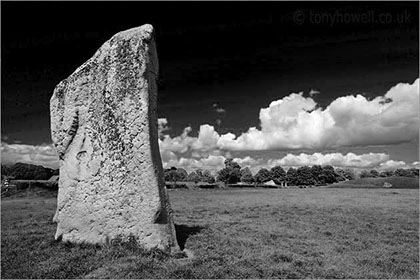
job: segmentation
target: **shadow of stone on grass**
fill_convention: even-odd
[[[181,225],[175,224],[176,236],[178,244],[181,250],[184,250],[186,242],[189,237],[198,233],[205,228],[200,226],[195,226]]]

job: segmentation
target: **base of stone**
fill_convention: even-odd
[[[195,257],[194,253],[190,250],[188,249],[184,249],[184,250],[177,252],[179,253],[172,254],[170,255],[174,257],[173,262],[179,265],[185,265],[191,263]]]

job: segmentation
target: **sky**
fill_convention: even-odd
[[[49,111],[49,100],[56,85],[92,56],[100,46],[117,32],[147,23],[154,25],[160,66],[158,99],[159,143],[164,167],[183,167],[189,171],[199,168],[215,171],[221,168],[226,158],[232,158],[255,171],[262,167],[328,164],[344,168],[372,168],[381,169],[418,166],[419,156],[419,15],[419,2],[352,3],[266,2],[87,2],[1,2],[1,147],[2,163],[25,162],[58,168],[58,160],[51,143]]]

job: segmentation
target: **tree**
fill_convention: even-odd
[[[211,175],[210,171],[206,170],[205,169],[202,173],[202,181],[208,183],[212,184],[215,183],[215,178]]]
[[[188,182],[191,182],[198,183],[201,179],[198,174],[194,171],[192,171],[192,172],[188,174],[187,179]]]
[[[286,175],[286,177],[288,184],[292,185],[296,185],[297,181],[297,176],[296,169],[295,169],[292,167],[290,167],[287,172]]]
[[[398,170],[397,168],[394,172],[394,176],[406,177],[410,177],[411,176],[411,172],[409,170],[400,168]]]
[[[379,176],[382,177],[390,177],[394,175],[394,172],[391,170],[387,170],[380,172]]]
[[[241,168],[238,163],[237,164],[234,160],[233,162],[233,159],[229,158],[230,159],[226,159],[224,162],[226,168],[240,169],[238,170],[242,169]]]
[[[256,174],[254,177],[256,183],[262,183],[270,181],[272,179],[271,172],[265,168],[261,168]]]
[[[296,184],[299,185],[311,185],[315,183],[311,170],[311,168],[307,166],[302,166],[298,168],[296,172],[297,178]]]
[[[171,169],[165,169],[164,171],[164,175],[165,181],[171,182],[175,182],[180,181],[179,171],[174,167],[169,168]]]
[[[379,177],[379,172],[377,170],[373,169],[369,172],[370,177],[375,178]]]
[[[224,163],[225,163],[225,168],[224,168],[218,172],[217,181],[220,181],[225,183],[234,184],[238,182],[239,182],[241,176],[240,171],[241,168],[238,163],[235,162],[231,159],[226,159]]]
[[[311,171],[313,179],[314,179],[316,184],[320,184],[321,182],[321,175],[323,171],[322,167],[319,165],[314,165],[311,167]]]
[[[188,175],[188,174],[186,170],[182,168],[179,168],[176,170],[177,176],[178,181],[185,181]]]
[[[1,177],[2,179],[10,176],[11,170],[12,169],[8,166],[1,164]]]
[[[20,180],[46,180],[50,179],[55,170],[41,166],[23,163],[17,163],[10,167],[9,175],[15,179]]]
[[[352,180],[355,179],[355,175],[353,171],[354,170],[349,169],[345,169],[337,168],[335,171],[337,174],[338,175],[337,180],[340,181]]]
[[[321,183],[326,184],[330,184],[334,183],[338,181],[338,176],[333,167],[334,166],[328,165],[326,165],[322,167],[321,179]]]
[[[229,181],[230,175],[230,171],[232,171],[228,168],[221,168],[223,169],[219,170],[217,175],[216,180],[220,182],[224,182],[226,185]]]
[[[249,168],[247,167],[246,167],[242,169],[240,173],[241,174],[240,181],[244,183],[252,184],[255,181],[253,176]]]
[[[369,172],[366,170],[362,170],[359,176],[361,178],[368,178],[370,176],[370,172]]]
[[[203,179],[203,170],[199,168],[195,170],[195,172],[200,179],[201,182]]]
[[[410,171],[413,177],[419,177],[419,169],[415,168],[411,168]]]
[[[282,184],[282,182],[286,181],[286,173],[282,167],[280,166],[274,166],[270,171],[272,176],[272,180],[273,180],[275,184],[280,185]]]

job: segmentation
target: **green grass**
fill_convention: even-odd
[[[384,183],[387,182],[391,184],[393,189],[419,189],[419,179],[410,177],[390,177],[384,178],[378,177],[380,178],[362,178],[341,182],[327,186],[330,188],[383,188]]]
[[[315,188],[311,189],[251,189],[173,190],[169,191],[178,231],[178,239],[181,245],[193,251],[195,258],[190,261],[180,261],[158,251],[145,252],[132,244],[118,244],[112,247],[103,247],[72,245],[53,241],[55,226],[52,222],[56,200],[37,196],[21,198],[9,198],[2,200],[2,245],[1,278],[230,278],[419,278],[419,191],[414,189],[339,189]]]

